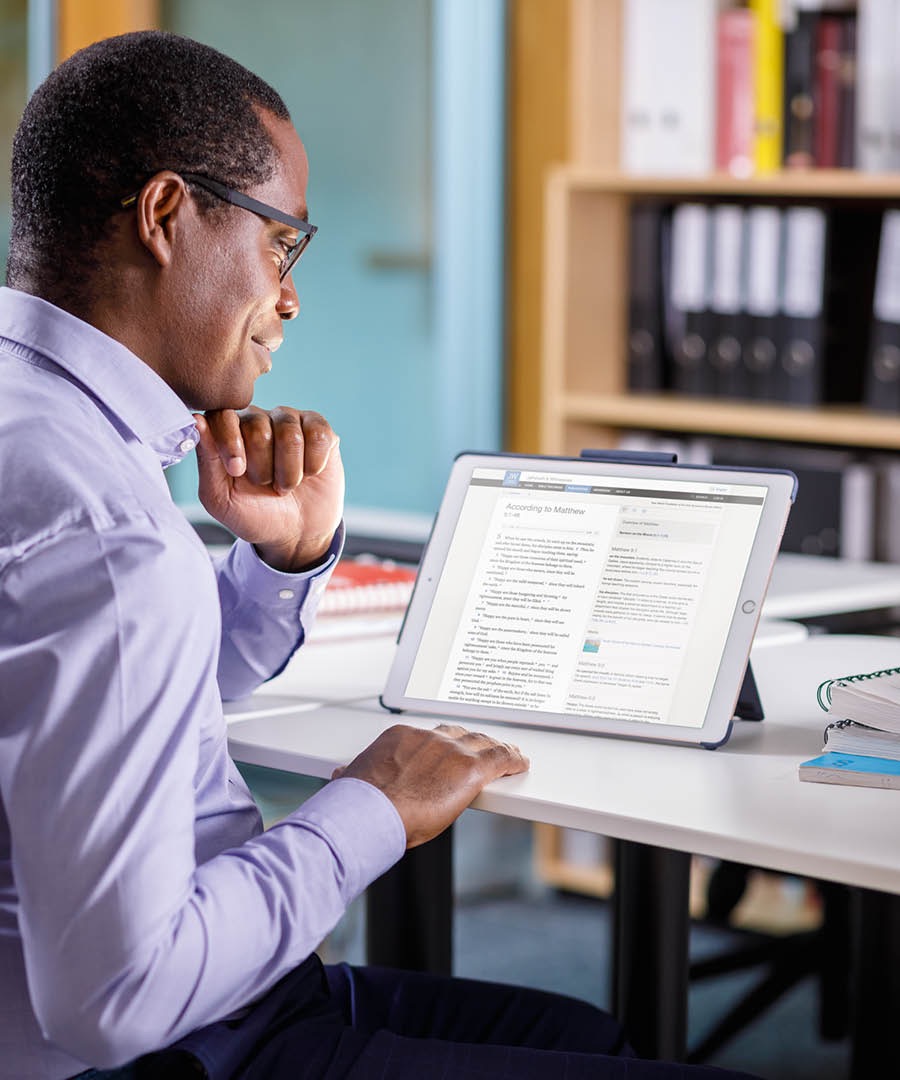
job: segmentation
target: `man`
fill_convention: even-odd
[[[489,780],[528,768],[519,750],[454,726],[390,729],[302,807],[264,834],[251,797],[228,757],[220,698],[243,696],[283,668],[304,637],[342,542],[343,477],[338,438],[316,412],[246,408],[299,306],[291,271],[315,230],[307,223],[305,151],[276,92],[215,50],[172,35],[143,32],[98,43],[68,60],[36,91],[23,116],[13,148],[13,218],[6,288],[0,292],[0,701],[0,1075],[7,1077],[110,1077],[623,1076],[663,1076],[668,1068],[605,1055],[629,1055],[614,1021],[586,1005],[535,993],[368,969],[323,969],[313,951],[358,893],[412,847],[443,831]],[[216,569],[169,497],[162,469],[196,448],[203,506],[241,539]]]

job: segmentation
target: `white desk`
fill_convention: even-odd
[[[819,752],[825,720],[814,696],[819,683],[829,676],[900,664],[900,639],[865,636],[823,635],[784,647],[754,649],[752,661],[767,719],[761,723],[738,722],[729,743],[712,753],[677,747],[504,725],[478,724],[479,729],[519,744],[532,761],[529,773],[493,782],[473,804],[477,809],[601,833],[618,838],[723,858],[900,894],[900,796],[881,790],[802,783],[797,778],[797,763]],[[237,721],[229,726],[230,752],[240,761],[326,778],[337,765],[346,763],[396,719],[378,709],[371,698]],[[382,660],[389,660],[393,644],[380,640],[366,644]],[[402,722],[430,726],[435,719],[405,714]]]
[[[801,622],[783,619],[771,619],[764,616],[759,621],[754,638],[753,650],[764,648],[795,644],[805,640],[809,637],[809,629]]]
[[[857,562],[787,553],[781,553],[777,559],[762,613],[768,618],[798,619],[891,607],[900,604],[900,565],[870,562]]]
[[[688,853],[698,853],[900,895],[900,795],[892,791],[802,783],[797,778],[797,763],[820,750],[824,716],[816,703],[815,688],[827,677],[900,664],[900,639],[856,636],[819,636],[776,648],[754,647],[752,660],[767,718],[761,723],[739,722],[730,741],[715,752],[501,725],[478,724],[480,729],[518,743],[531,759],[530,773],[493,782],[474,803],[475,809],[596,832],[628,842],[619,846],[627,858],[616,867],[620,892],[617,914],[617,1000],[619,1016],[663,1057],[681,1054],[686,1023]],[[365,699],[339,701],[341,687],[331,682],[331,702],[294,712],[266,715],[233,723],[228,731],[232,755],[238,760],[323,778],[348,761],[395,719]],[[391,924],[387,936],[393,944],[410,936],[409,919],[427,909],[428,935],[447,938],[438,955],[449,955],[449,894],[450,888],[448,843],[432,857],[419,848],[402,884],[384,896],[377,916]],[[357,687],[384,674],[393,646],[389,639],[350,643],[361,664],[359,677],[344,685]],[[335,673],[325,671],[345,646],[334,642],[310,647],[308,658],[291,665],[287,679],[295,679],[302,664],[310,664],[324,693]],[[403,722],[431,726],[433,719],[406,715]],[[648,912],[646,903],[662,898],[666,910]],[[432,885],[427,897],[421,893],[423,876]]]
[[[355,637],[345,641],[332,638],[317,639],[313,637],[295,656],[284,672],[267,683],[250,698],[224,704],[231,735],[243,718],[260,716],[265,713],[285,714],[289,717],[325,704],[352,701],[375,696],[381,691],[395,650],[396,635],[400,619],[399,615],[391,632]]]

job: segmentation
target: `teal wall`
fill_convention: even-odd
[[[310,156],[309,216],[321,229],[295,275],[302,314],[289,328],[271,374],[258,381],[256,402],[261,405],[290,404],[324,412],[341,436],[350,505],[431,512],[435,510],[453,455],[463,448],[497,449],[501,439],[503,72],[503,0],[270,0],[254,9],[240,0],[178,0],[163,7],[164,26],[221,48],[270,81],[284,97]],[[171,471],[172,492],[184,503],[195,500],[193,463]]]

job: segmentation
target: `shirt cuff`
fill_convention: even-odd
[[[235,542],[227,557],[229,577],[233,580],[240,594],[251,596],[258,605],[283,610],[289,601],[298,612],[308,599],[315,601],[315,608],[343,549],[345,537],[345,527],[342,521],[336,530],[323,562],[313,569],[294,573],[277,570],[266,563],[259,557],[251,543],[241,540]]]
[[[354,777],[345,777],[330,781],[284,821],[295,818],[322,833],[334,851],[339,854],[346,877],[345,888],[347,900],[357,896],[399,860],[405,852],[407,843],[406,831],[398,811],[389,798],[379,789],[365,781]]]

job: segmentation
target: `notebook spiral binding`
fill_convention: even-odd
[[[824,711],[828,711],[831,704],[831,691],[833,686],[879,678],[884,676],[900,674],[900,667],[893,667],[872,672],[840,677],[826,680],[820,684],[817,690],[817,699],[820,706]]]
[[[855,721],[848,719],[842,719],[831,722],[827,725],[824,731],[824,740],[827,744],[831,732],[848,728],[864,728],[867,730],[873,730],[866,725],[860,724]]]

